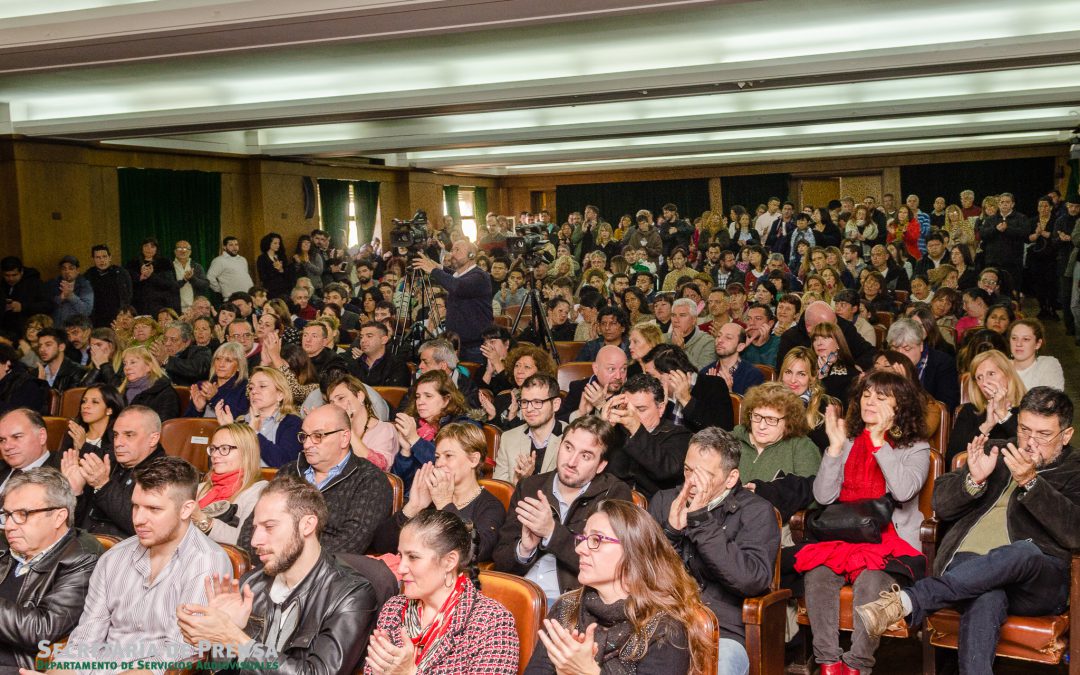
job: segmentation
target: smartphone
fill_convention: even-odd
[[[987,440],[983,447],[983,452],[988,456],[992,454],[992,449],[995,447],[999,448],[999,451],[1007,446],[1010,441],[1006,439],[999,439],[993,438]]]

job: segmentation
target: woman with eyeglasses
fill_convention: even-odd
[[[487,416],[487,421],[505,431],[523,423],[519,403],[521,387],[525,380],[535,374],[540,373],[556,377],[556,368],[553,360],[547,351],[530,344],[524,343],[510,350],[505,359],[505,370],[512,378],[512,388],[497,392],[493,400],[485,390],[480,390],[479,397],[480,404]]]
[[[249,408],[249,402],[247,394],[248,368],[243,346],[235,342],[226,342],[215,351],[211,366],[211,376],[207,381],[199,382],[190,388],[191,399],[185,417],[216,417],[216,411],[219,402],[223,402],[234,416],[246,414]]]
[[[202,532],[218,543],[237,545],[242,525],[251,514],[263,490],[268,484],[261,476],[259,439],[252,428],[242,423],[232,423],[221,427],[215,431],[207,448],[211,468],[200,485],[197,494],[198,507],[192,515],[192,521]]]
[[[985,435],[991,438],[1014,438],[1016,434],[1019,405],[1027,389],[1014,367],[1013,362],[1001,351],[990,349],[974,356],[967,371],[965,387],[968,401],[959,407],[951,430],[945,459],[947,467],[951,467],[951,461],[958,454],[967,450],[967,446],[976,436]]]
[[[657,522],[644,510],[623,500],[603,500],[587,521],[583,533],[576,536],[580,587],[561,596],[549,612],[539,636],[540,641],[525,671],[527,675],[578,673],[620,674],[624,673],[705,674],[704,665],[716,652],[717,646],[700,621],[704,610],[698,585],[688,572]]]
[[[405,525],[400,534],[398,551],[402,555],[398,570],[402,580],[402,593],[388,600],[379,612],[375,630],[370,640],[364,666],[364,675],[399,675],[404,673],[514,675],[519,672],[519,640],[512,615],[499,603],[480,593],[473,531],[460,517],[447,511],[430,509],[422,511]]]
[[[302,449],[302,444],[297,435],[301,431],[302,421],[295,413],[291,392],[283,375],[275,369],[266,367],[257,367],[252,374],[247,387],[249,411],[246,415],[236,416],[224,401],[219,401],[214,409],[218,422],[223,426],[238,421],[246,423],[257,433],[262,465],[275,468],[296,460]]]
[[[871,370],[856,383],[845,420],[836,406],[830,406],[826,415],[826,428],[830,442],[815,478],[813,492],[815,501],[823,505],[888,499],[895,506],[880,535],[880,543],[860,543],[838,539],[822,540],[803,546],[795,558],[795,570],[804,573],[805,602],[813,634],[813,652],[823,675],[841,675],[846,672],[869,672],[873,669],[879,638],[870,636],[859,618],[855,622],[849,650],[842,650],[837,620],[842,587],[852,584],[855,607],[870,602],[895,584],[906,586],[925,575],[926,558],[922,556],[918,532],[923,519],[918,500],[929,471],[930,457],[922,395],[913,382],[891,371]]]
[[[337,375],[328,381],[325,388],[328,401],[345,411],[350,420],[352,452],[359,457],[367,459],[382,471],[387,472],[393,464],[398,448],[397,432],[392,424],[380,420],[365,386],[359,379],[351,375]]]

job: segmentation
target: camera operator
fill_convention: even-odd
[[[489,275],[475,264],[477,253],[476,246],[467,240],[459,240],[453,244],[445,260],[452,272],[446,271],[425,254],[419,253],[412,264],[414,269],[420,269],[430,274],[431,279],[447,290],[447,304],[446,329],[458,334],[461,341],[460,360],[481,363],[485,361],[480,351],[482,330],[491,325],[494,320],[490,293],[491,283]]]

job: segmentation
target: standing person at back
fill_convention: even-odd
[[[141,243],[140,254],[127,263],[126,269],[131,279],[133,288],[132,303],[139,314],[156,316],[159,310],[169,307],[178,313],[181,311],[179,286],[172,263],[160,255],[158,241],[153,237],[148,237]]]
[[[227,298],[238,292],[247,292],[254,284],[250,274],[248,260],[239,254],[240,248],[238,239],[233,236],[228,236],[223,239],[223,252],[213,260],[207,273],[207,277],[211,289]]]
[[[90,249],[94,265],[84,275],[91,285],[94,293],[93,311],[90,315],[94,328],[108,327],[116,317],[120,309],[132,304],[132,278],[126,269],[112,264],[110,249],[104,244],[97,244]]]
[[[482,363],[486,361],[481,352],[482,331],[495,322],[491,300],[491,283],[489,274],[475,264],[477,250],[475,245],[465,239],[454,243],[444,260],[451,271],[446,271],[436,262],[424,254],[419,254],[412,267],[431,274],[431,279],[447,290],[445,326],[447,331],[456,333],[460,339],[460,360]]]

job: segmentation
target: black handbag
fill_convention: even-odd
[[[894,500],[886,494],[880,498],[830,504],[808,515],[806,523],[807,530],[811,537],[818,542],[831,541],[843,541],[849,543],[881,543],[881,533],[890,522],[894,509]]]

